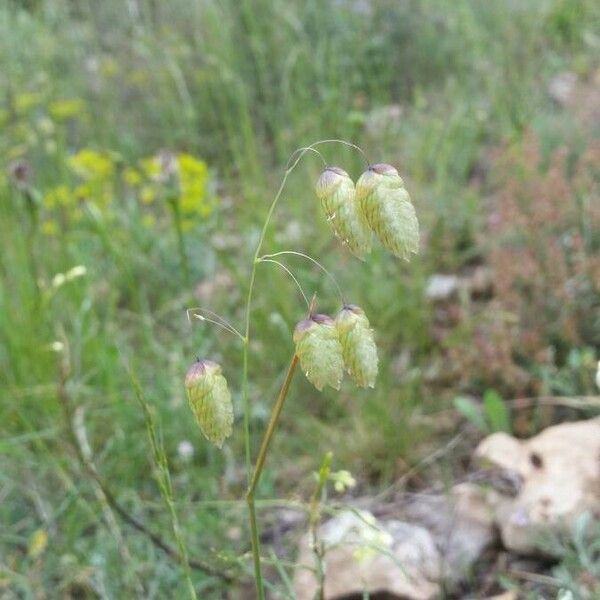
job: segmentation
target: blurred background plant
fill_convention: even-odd
[[[181,377],[196,354],[213,356],[240,372],[238,341],[202,327],[190,328],[184,309],[201,304],[237,323],[242,320],[246,257],[255,245],[265,210],[292,149],[325,136],[358,142],[374,163],[384,158],[400,168],[424,229],[423,255],[408,266],[376,249],[370,267],[347,269],[349,258],[307,212],[319,209],[308,182],[317,178],[320,164],[307,160],[294,175],[266,242],[270,252],[292,247],[318,256],[337,273],[348,298],[364,307],[378,336],[381,360],[378,389],[359,393],[344,386],[336,402],[299,381],[282,418],[283,429],[261,483],[260,498],[282,498],[285,505],[310,498],[320,457],[335,447],[332,470],[350,470],[362,492],[390,483],[454,434],[460,417],[452,402],[457,395],[473,398],[488,427],[530,432],[543,421],[507,403],[521,395],[591,395],[600,343],[599,187],[600,8],[594,0],[476,1],[316,0],[134,1],[8,0],[0,6],[0,150],[5,160],[0,176],[0,438],[0,589],[8,598],[59,590],[67,597],[128,597],[143,583],[145,597],[185,596],[181,567],[143,536],[99,510],[98,492],[65,434],[65,389],[88,439],[95,466],[124,508],[169,538],[170,525],[148,468],[153,464],[126,368],[133,363],[156,413],[188,552],[228,568],[249,569],[248,540],[244,529],[242,436],[234,436],[222,455],[201,441],[186,404]],[[258,283],[268,303],[258,305],[253,317],[257,334],[251,350],[253,427],[263,427],[291,345],[290,331],[304,309],[284,274],[258,269]],[[305,288],[319,293],[325,311],[335,310],[333,289],[322,273],[299,261],[293,265]],[[222,598],[222,579],[200,570],[192,574],[200,598]],[[364,168],[353,152],[329,147],[326,161],[347,165],[355,178]],[[270,578],[278,586],[289,573],[289,565],[277,563]],[[496,401],[480,402],[493,389],[507,410]],[[69,361],[68,378],[60,379],[65,356]],[[574,561],[564,561],[564,568],[575,575]],[[241,411],[239,394],[233,396],[237,416]]]

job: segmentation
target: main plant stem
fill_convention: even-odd
[[[280,417],[298,362],[298,358],[295,353],[290,364],[285,378],[272,411],[270,419],[261,444],[256,463],[246,495],[250,518],[252,546],[257,593],[259,600],[264,600],[264,591],[262,581],[262,573],[260,559],[260,544],[255,506],[255,496],[256,488],[260,480],[266,457]]]
[[[246,301],[244,333],[243,338],[242,393],[242,400],[244,411],[245,459],[248,485],[247,500],[249,509],[254,567],[257,595],[259,600],[264,600],[264,588],[262,578],[258,530],[254,500],[255,489],[261,474],[267,452],[277,424],[297,362],[296,355],[292,360],[285,380],[273,410],[270,422],[264,437],[254,471],[252,469],[250,422],[251,411],[248,381],[250,333],[250,325],[252,306],[256,277],[256,271],[262,247],[264,243],[268,227],[276,206],[280,199],[289,176],[307,151],[314,152],[322,157],[315,147],[326,143],[337,143],[357,149],[363,156],[368,165],[368,161],[359,147],[346,141],[334,139],[317,141],[309,146],[300,148],[291,155],[283,177],[277,192],[271,204],[264,222],[254,254],[249,281]]]
[[[266,232],[272,215],[284,189],[287,179],[292,169],[287,169],[267,214],[257,245],[253,259],[246,303],[244,336],[243,341],[242,396],[244,411],[244,429],[246,468],[248,485],[247,499],[249,511],[251,532],[252,548],[257,595],[259,600],[264,600],[264,590],[260,557],[260,550],[254,498],[254,494],[257,482],[260,476],[268,448],[272,437],[296,366],[297,358],[294,356],[276,403],[258,457],[256,467],[252,473],[250,422],[251,409],[248,386],[248,369],[251,310],[259,255],[266,236]]]

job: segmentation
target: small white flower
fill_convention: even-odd
[[[194,455],[195,450],[191,442],[187,440],[182,440],[177,447],[177,453],[180,459],[184,462],[190,462]]]
[[[58,341],[55,341],[50,344],[50,348],[53,352],[60,353],[64,350],[64,344],[60,341],[56,340]]]
[[[64,273],[58,273],[53,277],[52,281],[52,285],[54,288],[58,288],[62,286],[66,281],[66,278]]]
[[[331,479],[334,483],[334,488],[336,492],[341,493],[345,492],[347,489],[355,487],[356,481],[349,471],[345,470],[342,470],[335,472],[330,475]]]
[[[87,273],[86,267],[82,265],[77,265],[68,270],[66,273],[58,273],[53,277],[52,282],[52,287],[56,288],[60,287],[66,283],[74,280],[83,276]]]
[[[87,273],[87,268],[83,265],[77,265],[69,270],[65,275],[65,280],[70,281],[83,276]]]

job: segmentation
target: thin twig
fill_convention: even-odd
[[[534,405],[539,405],[564,406],[577,409],[600,408],[600,396],[582,396],[574,397],[552,396],[542,396],[538,397],[528,397],[512,399],[507,401],[508,404],[516,408],[523,408]]]
[[[130,370],[130,376],[135,392],[136,397],[142,409],[147,430],[153,452],[154,463],[156,470],[155,474],[161,493],[168,509],[174,536],[177,544],[180,563],[183,568],[188,589],[191,600],[197,600],[197,596],[192,579],[188,553],[181,529],[178,515],[176,510],[172,484],[166,455],[162,442],[157,434],[155,421],[149,405],[146,400],[139,382],[133,370]]]
[[[273,259],[267,258],[259,258],[258,262],[272,263],[277,265],[283,269],[292,279],[296,285],[302,296],[308,308],[310,305],[308,299],[301,285],[298,280],[293,274],[289,268],[288,268],[280,262]]]
[[[218,314],[210,310],[199,307],[195,308],[186,309],[186,314],[189,322],[191,323],[190,315],[195,316],[198,320],[208,322],[217,325],[231,333],[237,336],[243,341],[244,338],[238,330],[225,319]],[[207,317],[201,313],[205,313],[211,316]]]
[[[549,576],[515,569],[508,570],[508,574],[523,580],[531,582],[558,588],[561,587],[561,582],[554,578]]]
[[[286,170],[290,168],[290,165],[298,153],[304,153],[310,151],[316,153],[321,159],[326,169],[328,167],[327,163],[322,154],[317,150],[311,146],[307,146],[305,147],[301,147],[296,149],[289,157],[288,162],[286,166]]]
[[[335,277],[318,261],[312,257],[304,253],[296,251],[287,250],[264,255],[258,260],[269,259],[284,255],[289,255],[298,256],[310,261],[314,264],[328,276],[334,285],[340,298],[342,305],[346,304],[342,291]]]
[[[319,524],[321,517],[321,505],[326,489],[326,484],[329,478],[332,458],[332,453],[328,452],[325,456],[319,471],[317,484],[310,501],[309,516],[309,528],[312,539],[311,544],[316,563],[316,577],[318,585],[318,590],[315,597],[319,600],[324,600],[325,572],[325,544],[320,540],[319,533]]]

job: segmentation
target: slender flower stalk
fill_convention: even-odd
[[[181,268],[186,282],[190,282],[190,269],[189,264],[183,231],[183,226],[181,212],[177,197],[172,197],[167,201],[171,210],[176,238]]]
[[[248,484],[248,501],[252,540],[253,557],[257,594],[259,600],[264,600],[264,588],[262,576],[258,531],[254,501],[255,489],[262,470],[262,463],[257,476],[253,475],[252,468],[250,419],[251,413],[248,378],[249,368],[249,351],[252,305],[255,287],[257,266],[260,262],[261,251],[265,240],[267,231],[276,207],[280,200],[290,175],[307,152],[311,152],[319,154],[315,147],[325,144],[336,143],[357,149],[364,157],[363,151],[357,146],[343,140],[331,139],[318,141],[306,147],[300,148],[291,155],[281,182],[267,213],[256,247],[253,257],[247,292],[243,333],[242,356],[242,400],[244,412],[245,459]],[[294,354],[292,373],[288,370],[290,381],[296,366],[297,359]],[[265,455],[273,433],[272,431],[265,448]],[[281,408],[285,399],[285,394],[281,402]],[[278,414],[273,426],[275,427],[278,419]],[[274,412],[278,408],[279,401],[275,406]],[[287,394],[288,383],[285,393]]]
[[[358,386],[374,387],[378,364],[375,342],[367,317],[358,306],[347,304],[336,280],[318,261],[301,252],[286,251],[260,256],[268,228],[289,177],[306,153],[316,153],[326,163],[316,147],[328,143],[338,143],[358,150],[366,158],[362,150],[353,144],[340,140],[322,140],[308,146],[300,148],[291,155],[278,189],[269,207],[254,253],[248,283],[243,327],[241,333],[217,314],[200,309],[194,316],[215,324],[242,338],[242,401],[244,412],[244,437],[247,484],[246,500],[248,505],[255,581],[258,600],[265,598],[255,497],[265,463],[295,371],[299,363],[308,380],[320,391],[327,385],[339,390],[345,369]],[[298,287],[308,306],[308,317],[298,324],[293,335],[295,350],[273,409],[253,469],[250,426],[251,412],[248,377],[252,311],[256,283],[257,265],[262,262],[274,263],[287,272]],[[395,254],[408,259],[408,255],[417,250],[418,224],[403,184],[392,166],[379,173],[381,164],[369,169],[360,181],[360,195],[346,171],[325,165],[326,169],[317,184],[317,194],[335,232],[355,255],[363,259],[370,250],[372,228],[383,244]],[[186,379],[189,400],[203,433],[219,447],[230,433],[233,417],[229,392],[219,366],[211,361],[204,360],[191,367]],[[326,315],[314,314],[315,298],[309,303],[300,283],[289,268],[274,258],[284,255],[295,255],[307,259],[320,268],[334,283],[344,307],[335,320]],[[399,199],[392,195],[399,189],[404,195]],[[406,203],[411,210],[404,210]]]
[[[263,438],[255,466],[246,495],[250,518],[252,549],[253,553],[255,577],[257,593],[259,600],[264,600],[264,588],[262,580],[262,574],[260,554],[260,543],[256,513],[255,500],[256,488],[260,480],[266,457],[280,417],[298,362],[298,358],[295,353],[291,361],[284,381],[273,409],[270,420]]]

